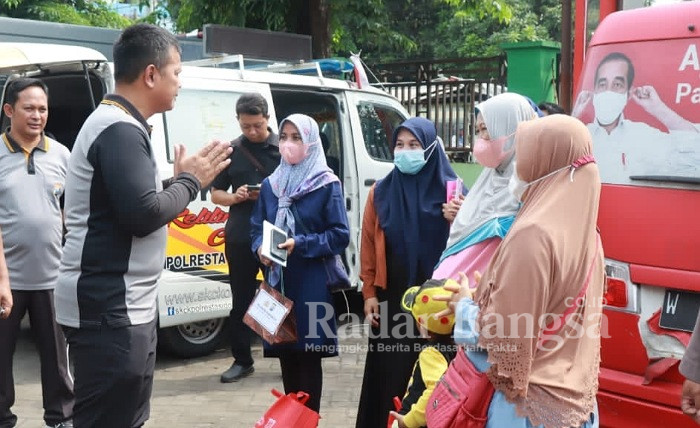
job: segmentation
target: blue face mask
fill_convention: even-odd
[[[394,153],[394,164],[399,170],[401,172],[405,174],[414,175],[418,173],[426,164],[438,142],[436,139],[429,147],[424,150],[399,150]],[[426,157],[425,153],[430,149],[430,153]]]

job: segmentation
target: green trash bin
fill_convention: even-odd
[[[519,93],[528,96],[536,103],[545,101],[557,103],[556,77],[558,72],[557,55],[560,51],[560,43],[551,41],[532,41],[528,42],[507,43],[500,46],[507,54],[507,81],[508,91]]]

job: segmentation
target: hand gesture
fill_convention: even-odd
[[[364,309],[365,319],[369,321],[373,327],[377,328],[379,325],[379,308],[378,299],[375,297],[371,297],[366,299],[364,303]]]
[[[652,85],[646,85],[645,86],[635,87],[630,92],[631,98],[647,112],[657,117],[658,113],[665,105]]]
[[[690,380],[685,380],[682,388],[681,403],[681,409],[683,413],[692,418],[696,423],[700,424],[700,384],[694,382]]]
[[[286,241],[278,245],[279,250],[280,249],[286,249],[287,251],[287,255],[289,256],[293,252],[295,245],[295,240],[292,238],[288,238]]]
[[[264,266],[268,267],[272,266],[272,261],[261,254],[261,247],[259,247],[257,251],[257,254],[260,261]]]
[[[390,416],[394,417],[394,421],[392,427],[392,428],[396,427],[400,428],[404,428],[408,427],[405,424],[404,419],[404,415],[402,415],[395,411],[390,411]]]
[[[6,277],[4,280],[0,278],[0,319],[7,319],[10,315],[13,305],[13,300],[9,282]]]
[[[185,147],[181,144],[175,145],[174,172],[175,177],[184,172],[192,174],[200,183],[201,188],[207,187],[220,172],[229,165],[230,161],[229,157],[232,151],[230,144],[218,141],[213,141],[204,147],[196,154],[191,156],[187,156]]]
[[[464,298],[473,298],[474,290],[470,286],[468,277],[464,272],[460,272],[460,285],[456,286],[449,284],[444,285],[443,289],[452,293],[451,295],[437,295],[432,298],[435,300],[448,302],[448,308],[434,315],[435,318],[439,318],[445,316],[456,313],[457,304]],[[477,271],[473,274],[477,283],[481,281],[481,274]]]
[[[248,199],[254,201],[258,199],[259,197],[260,191],[258,190],[248,190]]]
[[[243,202],[249,199],[250,195],[250,193],[247,189],[247,185],[243,185],[239,187],[238,187],[234,193],[234,201],[233,201],[235,204]]]
[[[442,209],[443,215],[446,220],[451,223],[453,222],[460,208],[465,197],[460,194],[459,196],[450,200],[449,202],[442,204]]]
[[[593,97],[593,92],[586,90],[582,90],[579,94],[572,110],[571,114],[573,117],[580,118],[587,105],[592,101]]]

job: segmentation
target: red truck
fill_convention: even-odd
[[[679,406],[682,381],[678,368],[700,307],[700,2],[684,2],[611,13],[601,22],[591,38],[577,83],[573,113],[585,123],[591,132],[603,184],[600,204],[599,223],[605,252],[607,280],[598,399],[601,427],[693,427],[695,423],[681,413]]]

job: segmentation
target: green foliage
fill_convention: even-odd
[[[350,52],[362,52],[363,58],[374,63],[417,58],[446,58],[472,56],[492,56],[500,53],[499,43],[539,40],[559,40],[561,4],[559,0],[325,0],[329,7],[330,44],[334,55],[348,56]],[[141,21],[161,24],[171,17],[177,31],[200,29],[207,23],[280,31],[308,33],[309,6],[312,2],[305,0],[160,0],[157,9]],[[115,28],[122,28],[131,24],[131,20],[116,13],[102,0],[0,0],[0,15],[12,17]],[[148,0],[139,0],[141,6],[148,6]]]
[[[332,10],[331,27],[332,31],[331,44],[333,51],[337,54],[347,56],[351,53],[363,52],[362,57],[366,60],[375,60],[390,57],[404,57],[418,52],[418,43],[409,33],[402,31],[393,24],[403,18],[401,13],[394,17],[391,8],[387,6],[383,0],[332,0],[331,5]]]
[[[23,0],[0,0],[0,15],[11,17],[83,25],[116,28],[123,28],[132,23],[128,18],[122,16],[110,9],[106,3],[100,0]]]
[[[492,56],[502,53],[499,45],[503,43],[542,40],[560,40],[560,23],[561,5],[558,0],[510,0],[509,4],[511,13],[510,18],[504,20],[496,16],[483,16],[479,13],[469,14],[459,10],[453,15],[453,19],[442,17],[437,38],[444,42],[436,46],[435,56],[439,58],[477,56]]]
[[[340,0],[333,1],[334,33],[332,44],[334,50],[337,54],[346,55],[350,52],[363,51],[363,58],[372,62],[385,62],[413,58],[426,58],[439,57],[440,46],[450,43],[455,34],[441,34],[440,30],[445,23],[463,17],[476,15],[507,24],[511,17],[510,8],[505,0]]]
[[[488,39],[495,28],[507,27],[512,20],[514,13],[511,6],[512,0],[355,0],[344,1],[340,0],[335,3],[334,16],[338,17],[334,27],[333,47],[336,54],[347,55],[348,51],[363,50],[363,56],[367,61],[376,63],[407,59],[442,58],[452,58],[467,50],[474,51],[490,46]],[[477,32],[468,31],[464,23],[484,22],[481,26],[483,31]],[[471,48],[465,49],[464,44]]]
[[[170,14],[167,9],[164,1],[158,1],[155,5],[155,9],[150,11],[150,13],[144,17],[136,20],[136,22],[143,23],[147,23],[157,25],[164,26],[170,22]],[[151,6],[151,2],[148,0],[139,0],[138,3],[140,11]]]
[[[94,26],[112,28],[123,28],[129,26],[132,22],[131,20],[119,14],[112,10],[102,1],[81,1],[82,5],[81,4],[80,12],[83,16],[87,16],[89,21],[89,25]]]
[[[490,56],[502,53],[498,44],[506,42],[545,40],[559,40],[561,7],[560,0],[326,0],[330,9],[330,39],[332,54],[344,56],[361,51],[364,60],[375,63],[418,58],[449,58],[469,56]],[[162,6],[172,18],[178,31],[189,31],[202,28],[205,23],[212,23],[270,30],[308,33],[303,21],[309,17],[310,0],[162,0]],[[0,2],[16,2],[22,0],[0,0]]]
[[[455,18],[462,19],[473,16],[477,16],[481,19],[488,18],[494,19],[501,23],[508,23],[512,17],[512,12],[509,4],[504,0],[441,0],[445,3],[453,7],[456,11]]]
[[[291,7],[291,2],[284,0],[268,0],[264,1],[248,0],[168,0],[165,6],[174,20],[176,29],[185,32],[195,29],[201,29],[206,23],[281,31],[285,29],[287,25],[286,18]]]

